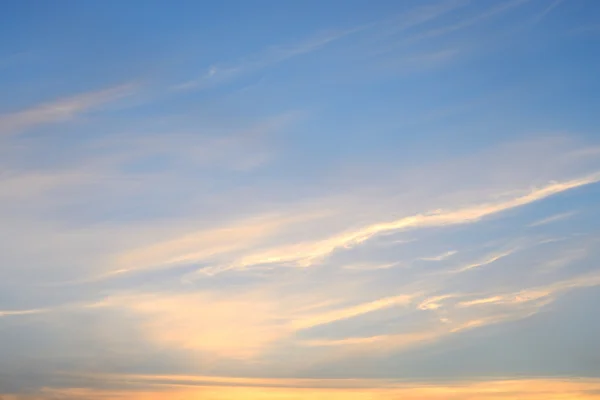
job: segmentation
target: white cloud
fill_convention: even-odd
[[[420,260],[427,261],[442,261],[447,259],[458,253],[459,252],[455,250],[451,250],[436,256],[425,257],[421,257]]]
[[[578,213],[575,211],[571,211],[569,212],[561,213],[547,217],[543,219],[534,222],[528,225],[528,227],[536,227],[563,220],[571,217]]]
[[[19,316],[37,314],[49,311],[45,309],[30,309],[28,310],[0,310],[0,317]]]

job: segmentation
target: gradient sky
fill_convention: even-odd
[[[3,0],[0,13],[0,400],[149,399],[259,400],[300,399],[389,400],[600,399],[600,3],[596,0],[349,0],[303,1]]]

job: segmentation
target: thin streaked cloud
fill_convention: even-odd
[[[70,120],[79,115],[98,107],[134,93],[135,85],[124,85],[103,90],[92,92],[79,94],[71,97],[61,98],[26,109],[10,113],[0,114],[0,133],[5,134],[15,133],[41,125],[62,122]]]
[[[530,227],[536,227],[567,219],[577,214],[577,212],[575,211],[569,211],[571,212],[567,212],[554,215],[550,216],[534,222],[528,225]]]

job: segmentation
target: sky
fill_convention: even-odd
[[[384,400],[600,399],[600,78],[600,3],[596,0],[305,0],[301,1],[5,0],[0,5],[0,400],[158,399],[251,400],[309,399]]]

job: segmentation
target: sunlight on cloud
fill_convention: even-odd
[[[458,303],[458,307],[466,307],[482,305],[489,304],[502,304],[519,303],[532,301],[544,298],[550,296],[552,292],[537,291],[526,291],[524,292],[520,292],[512,296],[495,296],[484,298],[467,301],[465,301]]]
[[[292,326],[296,329],[304,329],[340,320],[354,317],[393,306],[405,306],[409,304],[415,296],[413,295],[401,295],[399,296],[391,297],[379,299],[372,302],[361,304],[346,308],[334,310],[330,312],[305,317],[298,320],[292,321]]]
[[[142,325],[147,339],[164,346],[195,351],[206,355],[247,361],[262,359],[274,345],[296,345],[315,348],[332,349],[333,353],[324,353],[317,358],[342,359],[366,352],[371,355],[417,347],[472,329],[528,317],[555,301],[558,295],[577,288],[600,286],[599,274],[578,276],[541,287],[534,287],[512,292],[483,296],[479,293],[458,293],[429,297],[426,292],[398,295],[342,307],[330,299],[309,294],[304,297],[290,296],[264,286],[255,292],[237,293],[202,292],[183,294],[143,294],[109,298],[92,307],[103,309],[118,308],[127,309],[142,317]],[[400,315],[417,311],[433,313],[439,317],[428,322],[425,329],[399,328],[374,336],[347,336],[340,338],[315,337],[308,339],[295,337],[299,332],[317,327],[349,320],[361,324],[361,317],[388,310]]]
[[[263,291],[255,293],[228,294],[224,293],[154,294],[109,298],[104,301],[94,304],[92,308],[126,308],[143,317],[144,330],[150,340],[166,345],[187,349],[234,359],[247,359],[259,357],[264,350],[275,342],[285,339],[289,341],[295,332],[313,327],[360,316],[395,306],[407,307],[414,295],[403,295],[381,299],[351,306],[324,311],[319,310],[332,304],[308,298],[298,298]]]
[[[267,237],[271,237],[281,231],[282,228],[294,223],[298,223],[318,217],[318,215],[298,215],[286,216],[269,215],[244,221],[228,227],[221,227],[187,235],[148,247],[130,251],[119,256],[116,263],[121,270],[155,267],[160,267],[205,261],[215,256],[247,250],[258,244]]]
[[[0,317],[16,316],[27,315],[37,314],[45,312],[47,310],[41,309],[31,309],[29,310],[0,310]]]
[[[264,300],[259,297],[235,296],[228,298],[217,294],[200,293],[196,294],[164,296],[156,295],[148,295],[116,299],[107,304],[126,307],[144,317],[143,327],[150,339],[161,344],[236,359],[248,359],[257,355],[269,344],[288,333],[277,319],[280,312],[277,302]]]
[[[450,295],[435,296],[427,299],[421,302],[417,307],[421,310],[435,310],[441,307],[441,302],[447,299],[450,299],[457,296],[458,295],[448,294]]]
[[[456,272],[464,272],[472,269],[481,267],[486,266],[513,254],[519,248],[515,248],[503,252],[490,254],[491,255],[486,255],[486,257],[480,261],[475,262],[459,268]]]
[[[165,385],[153,391],[149,390],[128,390],[58,389],[43,389],[39,395],[7,397],[18,400],[39,400],[51,398],[58,398],[67,400],[84,398],[89,399],[148,400],[168,398],[173,399],[203,399],[210,400],[233,399],[248,400],[271,399],[275,400],[284,399],[291,400],[307,399],[382,400],[386,399],[421,400],[475,399],[482,400],[517,397],[524,400],[560,400],[564,399],[589,400],[600,398],[600,383],[593,379],[539,379],[501,380],[431,384],[418,383],[411,385],[404,383],[383,382],[364,380],[362,384],[368,387],[345,388],[352,385],[342,381],[334,387],[318,387],[319,380],[312,380],[312,386],[288,387],[268,387],[252,386],[230,387],[217,385],[213,386],[193,387],[193,385],[176,385],[176,375],[172,385]],[[257,386],[262,382],[257,379]]]
[[[272,213],[250,217],[225,225],[218,225],[212,228],[190,233],[168,240],[129,250],[116,255],[113,262],[116,268],[107,275],[156,269],[185,265],[210,263],[199,271],[203,275],[210,276],[221,271],[220,263],[247,253],[254,251],[269,240],[276,240],[286,232],[292,231],[299,226],[311,225],[323,221],[332,216],[334,212],[327,210]],[[242,270],[246,267],[241,265]]]
[[[325,240],[311,243],[302,243],[273,248],[259,253],[243,256],[228,266],[221,268],[221,271],[231,269],[247,268],[256,265],[279,263],[295,263],[300,266],[310,266],[328,256],[337,249],[346,249],[360,244],[381,234],[413,229],[471,223],[476,222],[485,217],[541,200],[550,196],[572,189],[595,183],[600,179],[600,175],[594,174],[583,178],[562,182],[551,183],[543,187],[535,189],[526,194],[511,199],[496,203],[486,203],[463,208],[453,211],[446,211],[440,210],[430,213],[413,215],[393,221],[368,225],[358,230],[343,233]],[[500,254],[476,264],[465,267],[465,270],[488,264],[509,254]]]

